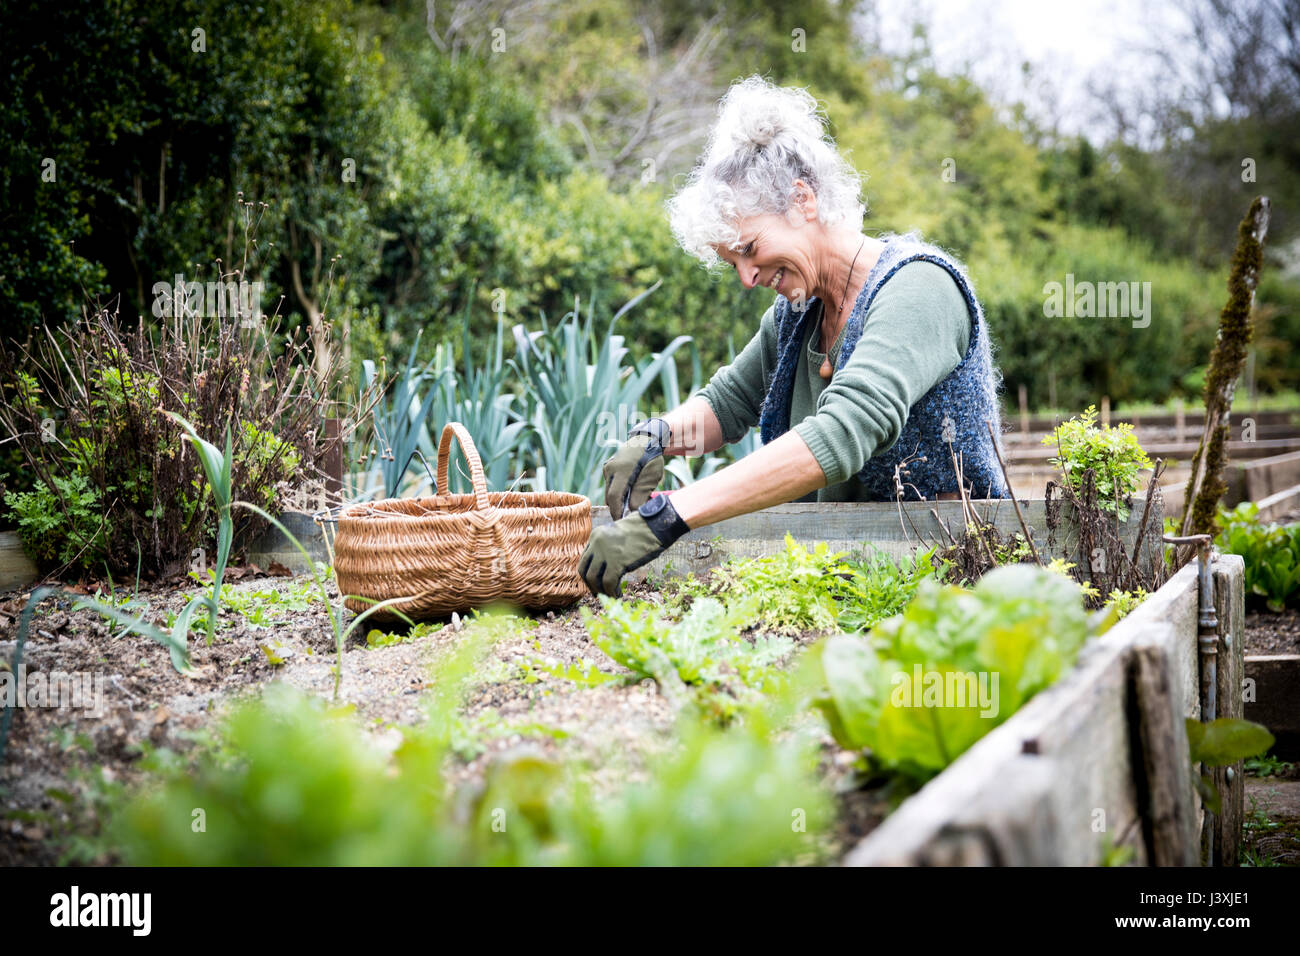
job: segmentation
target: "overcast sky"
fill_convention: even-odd
[[[1150,48],[1178,34],[1184,21],[1176,0],[905,0],[876,0],[876,14],[863,24],[869,35],[874,32],[887,50],[901,51],[910,43],[911,25],[918,17],[930,25],[929,35],[937,64],[943,72],[953,72],[968,63],[978,83],[1000,101],[1023,99],[1039,119],[1057,120],[1063,133],[1100,133],[1107,131],[1095,97],[1089,95],[1089,84],[1114,84],[1126,98],[1162,78]],[[1024,60],[1033,64],[1035,80],[1027,89],[1019,66]]]

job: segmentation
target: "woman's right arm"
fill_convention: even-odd
[[[672,429],[671,446],[665,449],[666,454],[693,456],[706,454],[741,438],[758,423],[761,406],[766,394],[765,355],[769,362],[774,361],[776,336],[772,308],[768,308],[761,321],[759,330],[732,363],[719,369],[706,386],[679,407],[663,417]]]
[[[722,427],[712,406],[698,393],[676,409],[664,415],[663,419],[671,429],[671,439],[668,447],[664,449],[665,455],[681,455],[693,457],[709,453],[725,444]]]

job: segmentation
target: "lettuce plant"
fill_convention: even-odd
[[[871,763],[919,780],[935,775],[1018,709],[1029,698],[1058,679],[1071,666],[1084,643],[1104,628],[1097,617],[1086,612],[1079,587],[1066,577],[1029,565],[1013,565],[992,570],[970,591],[925,580],[904,612],[877,625],[868,639],[843,634],[830,637],[816,650],[825,688],[817,700],[838,743],[848,749],[868,751]]]
[[[654,678],[666,696],[687,702],[681,694],[685,687],[696,693],[688,700],[724,724],[744,706],[760,702],[757,692],[777,690],[782,683],[777,664],[792,653],[795,645],[789,637],[761,635],[747,640],[739,631],[754,618],[753,602],[741,602],[728,607],[713,598],[699,598],[678,623],[662,618],[658,607],[647,602],[626,602],[602,597],[603,613],[598,617],[583,608],[583,617],[593,642],[612,659],[632,671],[634,679]]]
[[[787,534],[783,551],[773,555],[731,561],[715,571],[707,586],[691,581],[676,583],[670,599],[688,595],[713,594],[729,604],[745,600],[753,610],[752,625],[781,634],[835,628],[847,631],[862,631],[901,611],[913,597],[921,581],[938,574],[931,550],[897,561],[882,552],[860,560],[849,559],[844,552],[830,552],[826,542],[819,542],[810,551]]]
[[[1261,524],[1258,519],[1258,506],[1252,502],[1244,502],[1231,511],[1220,509],[1218,521],[1222,529],[1215,542],[1224,551],[1242,556],[1244,560],[1244,588],[1248,598],[1263,601],[1271,611],[1281,612],[1288,603],[1300,598],[1300,524],[1283,525]]]

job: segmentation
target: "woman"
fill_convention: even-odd
[[[757,76],[734,85],[724,98],[704,156],[670,206],[671,225],[682,247],[712,267],[725,260],[747,289],[763,284],[778,292],[756,335],[732,364],[719,370],[704,389],[663,418],[639,424],[604,467],[607,503],[615,522],[594,530],[578,567],[594,593],[618,594],[621,576],[651,561],[688,530],[792,500],[865,501],[959,497],[958,469],[971,497],[1007,496],[991,432],[1000,436],[999,385],[982,311],[960,263],[913,235],[873,238],[863,235],[859,177],[831,142],[812,96],[800,89],[774,87]],[[757,424],[765,443],[757,452],[671,495],[650,496],[663,474],[663,454],[703,455],[742,437]]]

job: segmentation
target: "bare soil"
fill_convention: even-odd
[[[226,606],[211,647],[198,632],[189,639],[196,674],[184,677],[173,669],[166,649],[143,637],[126,635],[91,610],[73,611],[70,597],[46,600],[36,611],[22,658],[27,671],[103,674],[103,702],[99,711],[68,706],[15,709],[0,781],[0,866],[59,863],[67,839],[93,825],[94,788],[86,779],[91,768],[103,766],[105,778],[127,784],[136,778],[141,745],[185,750],[233,702],[276,680],[324,696],[333,695],[335,659],[334,635],[317,591],[308,610],[288,610],[269,603],[262,627]],[[582,761],[593,768],[595,785],[616,788],[639,778],[647,755],[672,744],[673,709],[653,681],[587,686],[527,665],[542,662],[555,669],[584,661],[610,674],[628,673],[590,642],[579,608],[600,609],[588,598],[566,612],[534,614],[535,627],[494,642],[461,711],[474,732],[449,772],[453,780],[475,779],[500,752],[522,747]],[[344,653],[340,701],[351,704],[381,745],[401,727],[422,723],[431,663],[457,641],[457,628],[450,622],[440,630],[409,642],[374,648],[365,645],[366,625],[359,626]],[[847,851],[886,816],[890,803],[879,790],[854,790],[840,796],[841,817],[828,842],[836,855]],[[149,604],[146,618],[162,624],[166,612],[179,612],[197,587],[143,586],[136,598]],[[28,594],[11,594],[0,601],[0,668],[13,660],[19,616]],[[243,572],[234,591],[302,592],[305,580]],[[822,762],[832,787],[846,779],[853,759],[825,736]],[[655,592],[643,584],[627,589],[630,596],[651,597]],[[811,632],[795,639],[806,644],[821,635]],[[330,582],[330,599],[337,604],[339,594]]]
[[[1253,612],[1246,614],[1245,654],[1250,655],[1269,655],[1300,654],[1300,610],[1287,608],[1283,613]]]
[[[1246,778],[1245,815],[1243,838],[1243,859],[1255,865],[1278,866],[1300,866],[1300,765],[1291,763],[1280,773],[1264,777],[1251,776]]]

